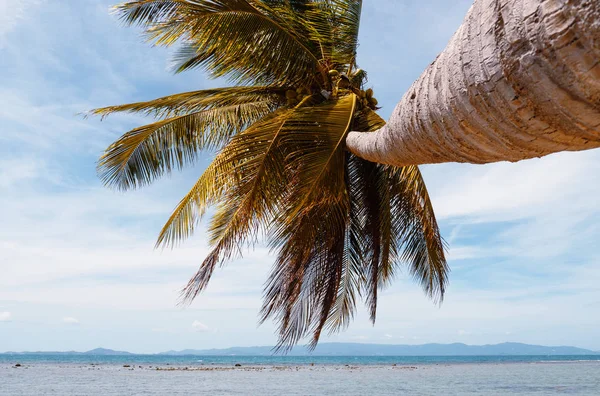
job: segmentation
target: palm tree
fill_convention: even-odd
[[[400,166],[447,162],[485,163],[499,161],[517,161],[561,151],[576,151],[600,147],[600,22],[600,0],[554,1],[530,0],[476,0],[462,24],[445,49],[405,94],[387,124],[373,133],[349,133],[346,146],[355,154],[367,160]]]
[[[425,185],[417,166],[395,167],[368,162],[344,150],[348,131],[372,131],[386,124],[376,113],[377,102],[371,89],[364,90],[367,74],[356,66],[357,39],[362,1],[355,0],[138,0],[115,6],[123,21],[143,27],[150,40],[159,45],[182,44],[176,56],[177,72],[200,67],[215,77],[227,77],[235,86],[181,93],[149,101],[96,109],[92,113],[104,116],[116,112],[135,112],[157,117],[155,122],[127,132],[107,149],[97,165],[104,184],[122,190],[140,187],[165,174],[193,163],[204,150],[217,150],[216,157],[177,206],[158,237],[157,247],[173,246],[191,235],[208,207],[216,207],[209,226],[211,251],[181,294],[187,303],[206,287],[216,268],[256,241],[260,233],[277,255],[266,287],[260,320],[274,319],[279,325],[279,348],[288,348],[307,336],[315,347],[323,330],[334,332],[346,327],[353,316],[358,298],[364,298],[374,322],[379,290],[388,285],[403,262],[428,295],[436,301],[443,299],[448,274],[443,243]]]

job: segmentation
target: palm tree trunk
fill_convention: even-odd
[[[445,49],[412,86],[397,106],[386,126],[373,133],[351,132],[347,138],[347,148],[356,155],[374,162],[401,165],[451,162],[484,163],[500,161],[517,161],[561,151],[576,151],[600,147],[600,0],[476,0],[462,24]]]

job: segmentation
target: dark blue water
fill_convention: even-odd
[[[383,365],[402,364],[427,365],[431,364],[516,363],[553,362],[572,362],[593,361],[600,362],[600,355],[578,355],[558,356],[554,355],[538,356],[198,356],[194,355],[178,356],[150,355],[136,355],[116,356],[92,355],[42,354],[12,355],[2,354],[0,358],[0,363],[13,364],[17,362],[21,363],[74,364],[133,364],[191,366],[211,365],[226,366],[238,363],[248,365],[308,365],[312,364],[321,365]]]

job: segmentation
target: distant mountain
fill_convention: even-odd
[[[109,349],[101,348],[97,348],[86,352],[83,352],[84,355],[101,355],[105,356],[109,355],[113,356],[132,355],[132,353],[123,351],[117,351]]]
[[[457,356],[522,355],[595,355],[600,353],[580,348],[567,346],[557,346],[553,347],[533,345],[518,343],[505,343],[493,345],[486,345],[478,346],[459,343],[449,344],[399,345],[375,344],[340,343],[324,343],[318,345],[315,351],[311,353],[304,347],[295,347],[289,352],[288,356],[419,356]],[[224,349],[190,350],[161,352],[160,355],[173,355],[236,356],[266,356],[272,354],[272,347],[236,347]]]
[[[446,344],[402,345],[374,344],[341,343],[322,343],[312,353],[303,347],[294,347],[287,356],[493,356],[510,355],[514,356],[525,355],[600,355],[600,351],[596,352],[590,350],[568,346],[542,346],[517,343],[504,343],[492,345],[468,345],[460,343]],[[162,352],[156,355],[178,356],[187,355],[216,356],[268,356],[272,355],[273,346],[258,346],[256,347],[235,347],[224,349],[187,350]],[[117,356],[132,355],[132,353],[101,348],[84,352],[6,352],[0,354],[23,355],[33,354],[52,355],[60,354],[65,355]]]
[[[8,352],[0,353],[0,355],[81,355],[82,353],[83,352],[69,351],[24,351],[20,352],[12,351],[6,351]]]
[[[64,352],[50,351],[22,352],[10,352],[0,353],[0,354],[19,355],[91,355],[100,356],[98,355],[107,356],[114,356],[133,355],[130,352],[118,351],[102,348],[98,348],[88,351],[84,352],[68,351]]]

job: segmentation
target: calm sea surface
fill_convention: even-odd
[[[104,395],[376,395],[505,395],[509,394],[532,395],[570,394],[575,395],[600,395],[600,356],[501,356],[467,357],[227,357],[132,355],[126,356],[52,355],[0,355],[0,395]]]

